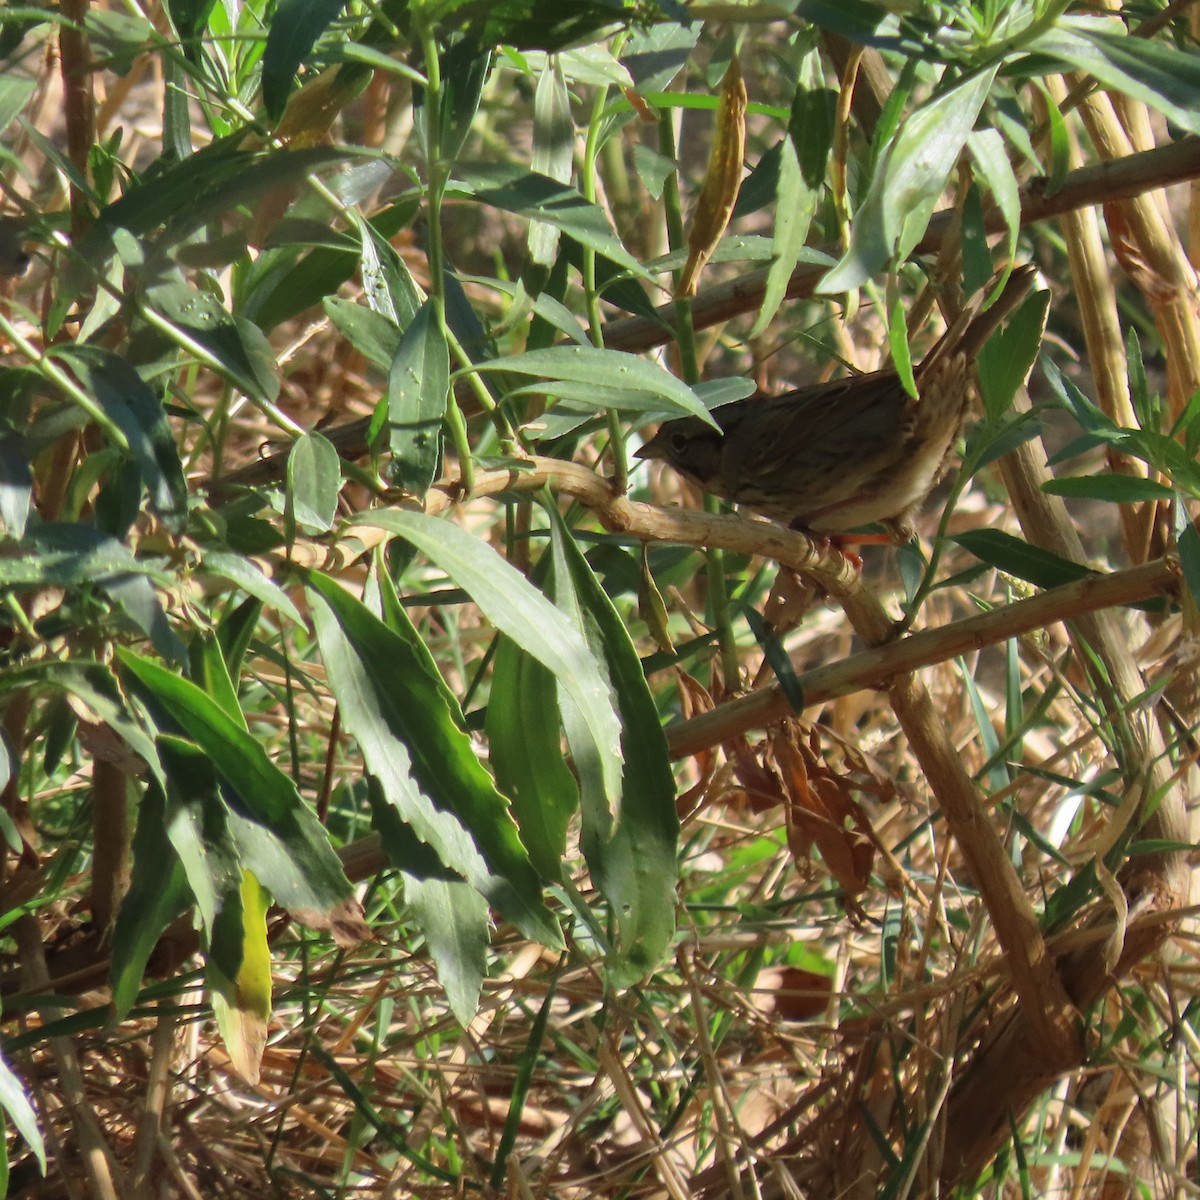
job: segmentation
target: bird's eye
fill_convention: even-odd
[[[671,449],[674,453],[679,454],[683,453],[688,447],[689,441],[687,434],[682,432],[674,432],[670,438],[670,443]]]

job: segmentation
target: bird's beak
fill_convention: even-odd
[[[642,460],[661,460],[664,456],[662,451],[663,449],[656,434],[656,436],[648,441],[634,453],[633,457]]]

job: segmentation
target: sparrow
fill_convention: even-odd
[[[974,357],[1005,319],[1017,309],[1031,288],[1036,270],[1030,265],[1013,271],[999,296],[985,311],[980,306],[995,289],[991,284],[966,307],[913,372],[919,399],[909,395],[893,368],[768,396],[752,396],[712,410],[719,431],[693,417],[669,421],[636,453],[636,458],[663,461],[704,490],[792,528],[818,534],[841,534],[868,524],[882,523],[895,541],[908,541],[912,535],[911,518],[946,471],[971,404]]]

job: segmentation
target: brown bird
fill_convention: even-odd
[[[990,287],[965,309],[914,371],[919,401],[907,394],[894,368],[798,389],[775,396],[754,396],[714,409],[720,432],[693,417],[669,421],[636,453],[637,458],[662,460],[704,490],[797,529],[834,534],[881,521],[898,541],[912,537],[909,519],[943,475],[969,407],[974,357],[1001,323],[1022,303],[1036,272],[1028,265],[1013,272],[998,299],[983,313],[978,310]]]

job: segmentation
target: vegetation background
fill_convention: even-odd
[[[1187,896],[1196,717],[1200,367],[1195,256],[1200,255],[1200,16],[1194,3],[1006,2],[688,4],[665,0],[64,0],[0,12],[0,589],[3,1109],[1,1191],[25,1196],[629,1196],[1190,1195],[1196,1190],[1197,980]],[[954,310],[1011,262],[1040,267],[1040,286],[977,362],[982,396],[957,475],[927,506],[916,543],[866,551],[865,571],[800,534],[720,511],[667,473],[630,468],[630,438],[663,419],[890,360],[905,375]]]

